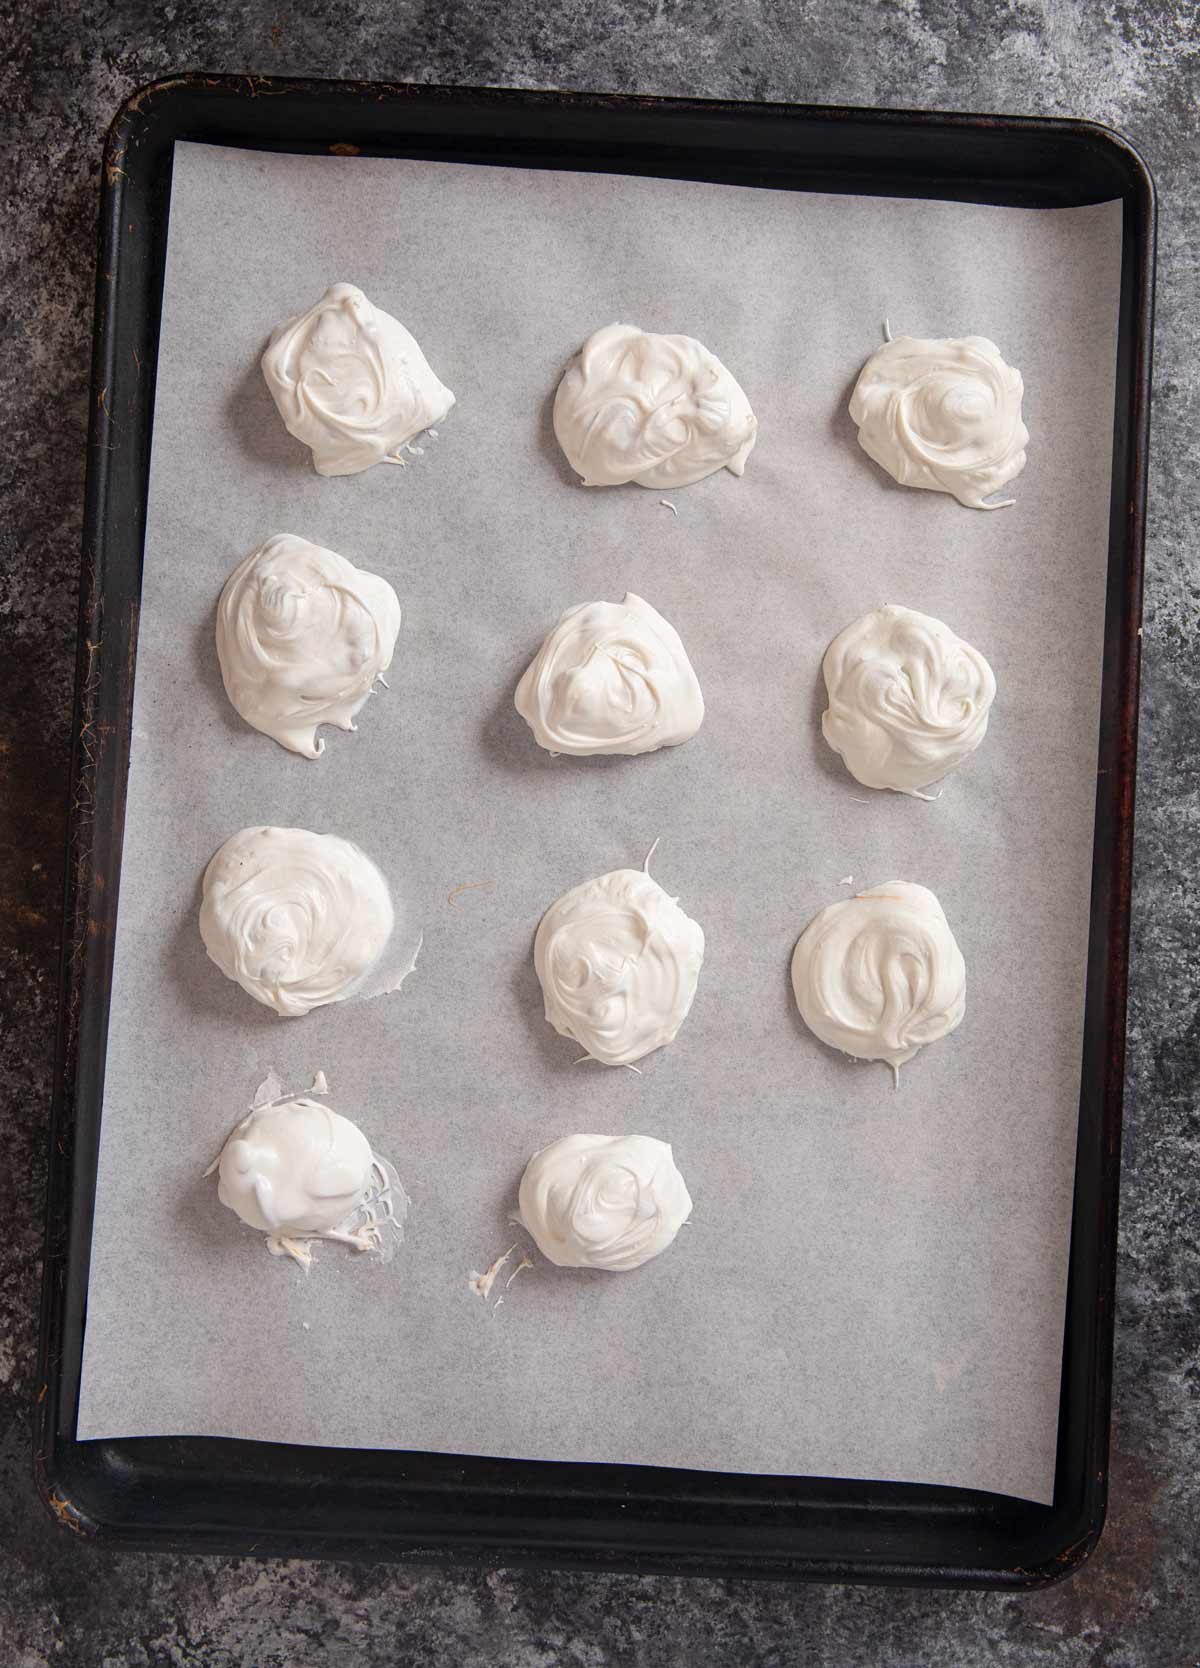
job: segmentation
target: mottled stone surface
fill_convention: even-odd
[[[806,1664],[1188,1668],[1200,1661],[1200,1368],[1197,1357],[1200,1010],[1200,904],[1193,881],[1200,827],[1200,484],[1200,245],[1198,17],[1184,0],[897,0],[876,6],[827,0],[658,0],[658,4],[469,0],[459,8],[398,0],[268,6],[243,0],[212,7],[35,0],[3,8],[4,202],[0,243],[0,448],[0,757],[0,1106],[6,1162],[0,1166],[0,1664],[5,1668],[338,1668],[379,1663],[444,1668],[748,1668]],[[131,88],[170,71],[190,68],[1025,112],[1096,117],[1129,133],[1156,171],[1161,200],[1161,243],[1129,1084],[1125,1141],[1112,1510],[1096,1556],[1072,1582],[1026,1598],[515,1573],[474,1574],[99,1553],[51,1526],[32,1491],[27,1411],[32,1389],[82,494],[98,163],[104,126]]]

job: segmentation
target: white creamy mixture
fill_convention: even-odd
[[[261,360],[264,377],[288,431],[311,448],[316,471],[325,476],[352,475],[382,461],[396,461],[401,447],[446,415],[456,398],[436,377],[416,341],[398,320],[372,304],[357,286],[338,282],[312,308],[281,323],[273,333]]]
[[[914,795],[960,765],[983,741],[996,688],[993,672],[985,657],[938,619],[903,607],[888,605],[864,615],[839,633],[825,654],[823,668],[829,704],[821,720],[824,737],[860,784]]]
[[[290,1255],[303,1264],[311,1261],[304,1242],[323,1238],[387,1256],[399,1237],[406,1199],[389,1164],[376,1156],[356,1124],[314,1100],[300,1097],[254,1108],[229,1136],[217,1161],[219,1200],[249,1226],[267,1235],[267,1247],[275,1255]]]
[[[387,883],[375,864],[350,840],[293,828],[262,827],[244,829],[225,842],[205,870],[199,928],[210,958],[256,1000],[286,1016],[297,1016],[354,994],[377,962],[391,934],[394,916]]]
[[[563,613],[522,677],[516,691],[515,704],[540,746],[552,752],[584,756],[609,753],[635,755],[684,742],[697,732],[705,712],[700,686],[677,631],[656,609],[632,592],[620,603],[596,602],[578,605]]]
[[[667,1249],[692,1211],[692,1202],[668,1143],[646,1136],[609,1137],[578,1133],[558,1140],[536,1152],[525,1170],[519,1189],[519,1218],[546,1258],[559,1266],[628,1272]]]
[[[350,732],[377,679],[391,664],[402,612],[392,585],[378,576],[356,568],[343,557],[295,535],[281,533],[268,540],[233,571],[223,589],[217,612],[216,645],[225,688],[232,704],[247,723],[294,752],[314,760],[323,753],[326,741],[315,738],[318,725],[331,724]]]
[[[719,359],[693,337],[648,333],[630,325],[613,324],[594,332],[565,372],[556,395],[553,420],[558,443],[585,486],[609,486],[633,482],[662,491],[692,484],[725,467],[740,476],[755,442],[757,423],[743,390]]]
[[[950,493],[967,508],[999,509],[1014,501],[984,502],[1023,470],[1029,436],[1021,417],[1023,384],[1020,372],[1006,364],[994,342],[977,335],[959,339],[922,339],[899,335],[872,354],[859,376],[848,407],[863,449],[902,485]]]
[[[620,869],[574,887],[550,907],[538,927],[534,949],[535,968],[542,987],[546,1018],[559,1034],[575,1039],[593,1059],[612,1066],[628,1065],[674,1039],[693,1002],[704,952],[704,933],[644,870]]]
[[[821,1041],[854,1057],[888,1062],[894,1074],[924,1046],[945,1036],[959,1025],[965,1012],[966,966],[939,902],[932,892],[919,885],[896,880],[831,904],[815,915],[795,946],[791,969],[793,990],[802,1018]]]

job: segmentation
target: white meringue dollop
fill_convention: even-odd
[[[964,507],[998,510],[1014,501],[984,502],[1023,470],[1029,434],[1021,418],[1023,384],[1020,372],[1006,364],[994,342],[977,335],[959,339],[922,339],[899,335],[872,354],[859,376],[848,407],[863,450],[901,484],[952,494]]]
[[[294,828],[260,827],[243,829],[226,841],[205,869],[199,927],[207,952],[223,973],[260,1002],[286,1017],[302,1016],[317,1007],[345,999],[361,986],[387,944],[395,920],[387,883],[377,867],[356,845],[345,839]]]
[[[405,1197],[389,1164],[375,1155],[358,1125],[312,1099],[300,1097],[252,1109],[227,1139],[217,1162],[218,1198],[247,1225],[267,1235],[268,1249],[278,1255],[289,1254],[306,1265],[310,1260],[302,1242],[317,1239],[331,1240],[387,1255],[400,1235]]]
[[[528,723],[539,746],[552,752],[582,756],[601,754],[635,755],[683,743],[696,733],[704,717],[704,704],[699,684],[677,631],[656,609],[632,592],[620,604],[594,601],[565,610],[522,677],[515,694],[516,709]]]
[[[329,723],[350,732],[378,677],[390,666],[401,621],[401,608],[392,586],[379,576],[357,569],[344,557],[292,534],[281,534],[270,539],[238,565],[225,584],[217,610],[216,645],[225,689],[233,706],[248,724],[292,751],[314,760],[324,752],[325,741],[316,739],[316,726]]]
[[[867,613],[844,629],[829,646],[822,663],[829,704],[822,718],[822,732],[830,747],[842,756],[848,770],[863,785],[915,795],[960,765],[983,741],[996,688],[993,672],[985,657],[937,619],[902,606],[888,605]]]
[[[560,1035],[575,1039],[593,1059],[612,1066],[628,1065],[673,1040],[693,1003],[704,952],[704,932],[647,873],[623,868],[574,887],[549,908],[538,926],[533,960],[542,987],[546,1019]]]
[[[922,886],[896,880],[831,904],[818,913],[802,933],[790,964],[794,995],[803,1020],[821,1041],[850,1055],[867,1060],[888,1062],[894,1073],[922,1047],[947,1035],[959,1025],[965,1012],[966,965],[936,895]]]
[[[558,443],[585,486],[609,486],[633,482],[655,489],[674,489],[696,482],[724,467],[740,477],[755,441],[757,424],[744,391],[719,359],[693,337],[645,332],[631,325],[613,324],[594,332],[569,366],[556,393],[553,421]]]
[[[668,1143],[646,1136],[609,1137],[578,1133],[556,1141],[534,1154],[523,1175],[519,1191],[519,1218],[545,1257],[558,1266],[628,1272],[668,1249],[692,1211],[692,1201]]]
[[[311,448],[316,471],[325,477],[357,473],[382,461],[395,461],[402,445],[446,415],[456,399],[434,374],[415,339],[395,318],[372,304],[358,287],[342,282],[331,286],[314,306],[276,326],[261,360],[265,379],[288,431]]]

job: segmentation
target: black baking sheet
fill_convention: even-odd
[[[642,101],[562,101],[522,95],[460,95],[455,99],[440,93],[392,92],[389,154],[464,156],[463,145],[479,144],[489,116],[495,133],[511,124],[527,123],[524,135],[514,136],[517,141],[510,157],[500,157],[528,165],[537,132],[545,145],[545,161],[558,166],[659,171],[681,177],[709,177],[780,185],[822,184],[830,189],[840,165],[857,192],[900,190],[903,182],[891,173],[897,150],[935,135],[931,119],[668,105],[653,109]],[[1114,500],[1124,508],[1140,491],[1139,448],[1130,446],[1130,438],[1139,434],[1138,382],[1135,365],[1130,359],[1131,306],[1139,301],[1138,284],[1146,285],[1149,273],[1135,263],[1130,273],[1131,256],[1140,250],[1148,255],[1150,199],[1146,180],[1120,144],[1090,130],[1055,124],[1008,124],[994,161],[1002,166],[990,179],[983,150],[973,158],[981,176],[975,181],[960,177],[951,187],[927,174],[912,173],[907,190],[913,195],[975,197],[978,200],[1063,204],[1123,197],[1126,215],[1124,296],[1117,401],[1117,443],[1114,456]],[[1139,540],[1135,529],[1133,550],[1115,547],[1110,582],[1135,590],[1131,605],[1126,594],[1114,597],[1111,591],[1107,634],[1108,669],[1102,718],[1101,774],[1097,826],[1098,901],[1102,907],[1093,911],[1090,977],[1074,1240],[1077,1249],[1081,1234],[1081,1187],[1095,1177],[1093,1160],[1101,1155],[1093,1143],[1105,1120],[1113,1127],[1118,1116],[1119,1072],[1112,1082],[1097,1083],[1092,1052],[1098,1039],[1107,1047],[1110,1062],[1114,1045],[1119,1044],[1120,1000],[1123,986],[1124,868],[1127,864],[1128,816],[1113,815],[1110,829],[1105,813],[1120,813],[1127,802],[1120,744],[1132,735],[1133,658],[1120,662],[1121,646],[1128,656],[1134,642]],[[536,1478],[543,1478],[552,1499],[558,1489],[568,1489],[567,1477],[579,1472],[598,1498],[624,1483],[624,1521],[651,1510],[650,1502],[661,1491],[667,1521],[644,1547],[642,1556],[617,1553],[638,1567],[662,1567],[674,1557],[685,1561],[671,1567],[690,1567],[687,1537],[679,1527],[669,1527],[672,1500],[680,1506],[689,1492],[709,1497],[708,1568],[747,1568],[737,1560],[747,1555],[728,1525],[718,1526],[731,1498],[743,1503],[739,1511],[750,1511],[756,1487],[762,1508],[772,1499],[778,1503],[778,1480],[718,1477],[701,1480],[689,1475],[607,1467],[607,1475],[589,1467],[545,1467],[520,1462],[489,1462],[471,1460],[456,1462],[462,1485],[448,1508],[451,1518],[461,1512],[466,1522],[473,1490],[492,1469],[504,1480],[507,1508],[520,1526],[515,1545],[495,1554],[509,1558],[535,1555],[540,1525],[545,1526],[545,1506],[539,1508]],[[262,96],[264,88],[238,93],[233,87],[177,85],[151,97],[131,117],[123,135],[119,123],[110,164],[111,189],[124,197],[127,206],[140,165],[147,170],[144,187],[152,193],[155,185],[154,169],[145,161],[152,148],[152,134],[143,134],[139,148],[133,142],[138,129],[152,128],[149,111],[154,107],[162,129],[156,134],[160,149],[154,250],[161,261],[161,236],[165,232],[165,181],[161,178],[170,136],[211,137],[235,144],[254,139],[244,128],[215,126],[207,134],[181,120],[162,122],[163,115],[182,118],[185,105],[192,123],[201,115],[214,118],[220,110],[230,117],[236,111],[244,121],[260,119],[259,107],[251,101]],[[892,1498],[898,1487],[909,1534],[907,1544],[897,1522],[898,1542],[890,1549],[892,1559],[918,1558],[918,1524],[935,1498],[945,1507],[950,1497],[960,1502],[967,1521],[975,1511],[983,1522],[1003,1516],[1006,1506],[996,1501],[980,1504],[986,1498],[947,1490],[922,1490],[908,1485],[822,1484],[824,1498],[835,1516],[825,1518],[824,1545],[835,1546],[836,1510],[843,1510],[843,1527],[853,1536],[855,1508]],[[322,146],[314,136],[311,124],[318,110],[348,119],[351,110],[369,125],[387,99],[366,104],[350,89],[292,88],[282,92],[277,105],[293,110],[292,149],[317,149],[358,144],[365,132],[349,139],[326,139]],[[123,743],[119,724],[104,728],[112,720],[102,703],[105,672],[115,664],[96,649],[85,649],[84,705],[90,699],[89,688],[96,689],[98,720],[81,717],[82,757],[81,782],[93,771],[98,796],[104,786],[104,767]],[[1073,1252],[1062,1419],[1060,1422],[1059,1488],[1049,1518],[1042,1520],[1040,1534],[1054,1538],[1053,1516],[1060,1512],[1059,1499],[1073,1478],[1062,1444],[1067,1437],[1087,1435],[1072,1421],[1072,1329],[1079,1303],[1080,1268]],[[817,1574],[823,1571],[796,1537],[812,1481],[784,1479],[793,1516],[799,1514],[792,1534],[770,1551],[762,1548],[762,1573],[771,1573],[789,1561],[795,1573]],[[395,1500],[412,1500],[417,1477],[426,1488],[441,1474],[436,1458],[400,1455],[377,1456],[376,1488],[395,1489]],[[130,424],[117,435],[118,455],[108,454],[108,482],[98,482],[94,470],[90,511],[95,511],[95,496],[119,472],[120,445],[129,445],[134,416],[142,415],[146,428],[140,461],[131,455],[128,488],[140,491],[139,511],[144,503],[144,444],[148,434],[149,409],[142,414],[139,403],[148,404],[143,383],[139,402],[138,390],[131,390]],[[85,1459],[77,1445],[70,1443],[75,1463],[98,1477],[106,1474],[107,1451],[119,1449],[123,1462],[136,1453],[145,1457],[124,1473],[130,1480],[153,1471],[155,1441],[92,1445],[105,1450]],[[1011,169],[1020,156],[1030,166],[1055,162],[1051,185],[1040,199],[1027,181],[1018,196],[1012,193]],[[279,1481],[311,1475],[313,1463],[327,1463],[332,1477],[347,1456],[300,1457],[301,1450],[263,1449],[289,1455]],[[1093,1264],[1092,1278],[1100,1281],[1087,1300],[1098,1346],[1094,1362],[1098,1368],[1104,1356],[1102,1316],[1098,1299],[1103,1295],[1104,1267]],[[115,296],[111,290],[105,299],[118,307],[133,301],[120,261],[129,248],[128,237],[108,265],[118,276]],[[988,132],[997,143],[1001,133],[994,127],[964,123],[958,136],[966,141],[955,155],[959,162],[972,162],[972,142]],[[145,1526],[125,1521],[115,1501],[94,1513],[96,1520],[117,1532],[145,1532]],[[613,1548],[583,1532],[578,1547],[560,1546],[558,1557],[592,1558]],[[106,960],[102,990],[89,992],[85,975],[68,981],[79,986],[81,1019],[104,998],[110,973]],[[112,607],[118,553],[109,541],[101,602]],[[181,1449],[225,1453],[230,1444],[157,1443],[156,1453],[166,1455],[169,1448],[178,1464]],[[102,364],[101,374],[113,371],[103,385],[107,401],[120,386],[123,366],[119,343],[112,365]],[[876,174],[868,178],[863,161],[870,155],[868,138],[873,133],[887,153]],[[1089,1221],[1099,1224],[1112,1203],[1096,1188],[1087,1207]],[[347,1521],[354,1520],[354,1499],[357,1492],[351,1466],[342,1492]],[[141,327],[153,331],[159,286],[151,276],[151,295],[140,297],[154,318],[141,320]],[[952,1557],[952,1545],[943,1549],[944,1556],[920,1560],[932,1563],[948,1578],[952,1566],[965,1560]],[[94,751],[97,731],[116,742],[103,741],[99,768],[88,765],[87,747]],[[1104,1401],[1104,1375],[1096,1382],[1089,1398],[1093,1417]],[[1074,160],[1076,172],[1074,198],[1067,192],[1064,161]],[[65,1067],[71,1069],[71,1050],[82,1048],[82,1035],[65,1038]],[[338,1522],[332,1517],[311,1532],[334,1540]],[[99,1090],[92,1084],[87,1116],[98,1121]],[[75,1133],[84,1134],[86,1118],[78,1098],[75,1106]],[[79,819],[86,831],[101,833],[101,815]],[[888,1557],[881,1557],[877,1567],[868,1562],[858,1574],[885,1573]],[[236,1536],[239,1530],[228,1489],[226,1510],[233,1512],[225,1532]],[[497,160],[485,139],[472,160]],[[91,1178],[81,1160],[85,1210],[88,1205]],[[648,145],[635,159],[627,147],[639,137]],[[184,1534],[198,1526],[181,1515],[175,1528]],[[1000,1579],[998,1568],[979,1568],[977,1577]],[[1016,1520],[1036,1509],[1010,1506]],[[1087,1502],[1092,1527],[1096,1523],[1096,1498]],[[1110,786],[1119,790],[1111,808],[1104,803]],[[57,1451],[64,1452],[65,1431],[55,1432]],[[956,123],[944,123],[943,146],[955,129]],[[153,342],[145,343],[150,352],[137,358],[143,363],[152,363]],[[487,1557],[486,1533],[473,1551]],[[393,1547],[398,1552],[406,1550],[404,1537],[397,1537]],[[112,640],[89,635],[85,628],[84,643]],[[1117,888],[1116,900],[1104,893],[1113,882]],[[1127,528],[1123,515],[1113,525],[1123,532]],[[588,1528],[604,1535],[594,1516]],[[74,1501],[72,1490],[60,1490],[62,1498]],[[522,1537],[528,1535],[528,1552],[522,1552]],[[115,345],[101,340],[101,353]],[[70,1263],[73,1274],[79,1262],[78,1254]],[[432,131],[422,135],[422,124],[431,124]],[[1128,752],[1123,756],[1126,769],[1131,768]],[[128,690],[115,692],[127,702]],[[887,145],[882,134],[892,128]],[[657,147],[649,134],[658,133]],[[67,1099],[59,1110],[68,1113]],[[102,831],[111,837],[111,824]]]

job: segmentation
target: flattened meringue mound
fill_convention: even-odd
[[[899,335],[871,355],[860,375],[848,406],[863,450],[902,485],[950,493],[965,507],[996,510],[1014,503],[1013,499],[988,504],[985,500],[1017,476],[1025,466],[1028,432],[1021,418],[1023,384],[1020,372],[1006,364],[994,342],[977,335],[959,339],[923,339]]]
[[[621,604],[597,602],[578,605],[563,613],[519,682],[515,698],[516,709],[528,723],[539,746],[552,752],[583,756],[599,754],[639,754],[682,743],[696,733],[705,714],[701,689],[677,631],[666,619],[640,597],[628,592]]]
[[[387,1256],[400,1235],[405,1197],[389,1164],[375,1155],[359,1126],[311,1098],[300,1097],[252,1109],[227,1139],[217,1162],[218,1198],[247,1225],[267,1235],[267,1248],[275,1255],[289,1254],[306,1265],[311,1259],[303,1243],[324,1238]]]
[[[314,760],[324,752],[325,741],[316,739],[316,726],[329,723],[350,732],[378,677],[390,666],[401,621],[401,608],[392,586],[379,576],[357,569],[343,557],[295,535],[283,534],[270,539],[233,570],[221,594],[216,623],[216,646],[225,688],[233,707],[250,725],[292,751]]]
[[[382,461],[396,461],[401,446],[446,415],[456,398],[435,376],[413,336],[393,316],[373,306],[358,287],[340,282],[331,286],[314,306],[276,326],[261,360],[265,379],[288,431],[311,448],[316,472],[327,477],[358,473]]]
[[[945,1036],[959,1026],[965,1011],[965,964],[940,904],[932,892],[920,885],[894,881],[829,905],[815,916],[796,943],[791,969],[793,991],[802,1018],[821,1041],[854,1057],[888,1062],[894,1074],[924,1046]]]
[[[668,1144],[648,1136],[608,1137],[578,1133],[561,1139],[535,1153],[525,1170],[519,1189],[519,1218],[546,1258],[558,1266],[623,1271],[635,1269],[667,1249],[692,1211],[692,1202]]]
[[[647,333],[631,325],[613,324],[594,332],[565,372],[556,395],[553,420],[558,443],[585,486],[610,486],[633,482],[657,490],[678,488],[696,482],[724,467],[740,477],[755,442],[757,423],[743,390],[721,361],[693,337]]]
[[[704,932],[646,872],[623,868],[582,884],[565,893],[544,915],[535,937],[534,965],[542,987],[546,1020],[559,1034],[576,1040],[593,1059],[612,1066],[628,1065],[673,1040],[693,1003],[704,952]]]
[[[822,664],[829,705],[822,718],[823,736],[858,781],[867,786],[915,795],[960,765],[983,742],[996,686],[992,670],[985,657],[936,618],[900,606],[888,605],[863,615],[833,639]]]
[[[287,1017],[302,1016],[317,1007],[345,999],[361,986],[390,939],[394,918],[387,882],[376,866],[352,841],[295,828],[261,827],[244,829],[227,840],[210,862],[205,873],[199,926],[209,957],[256,1000]]]

